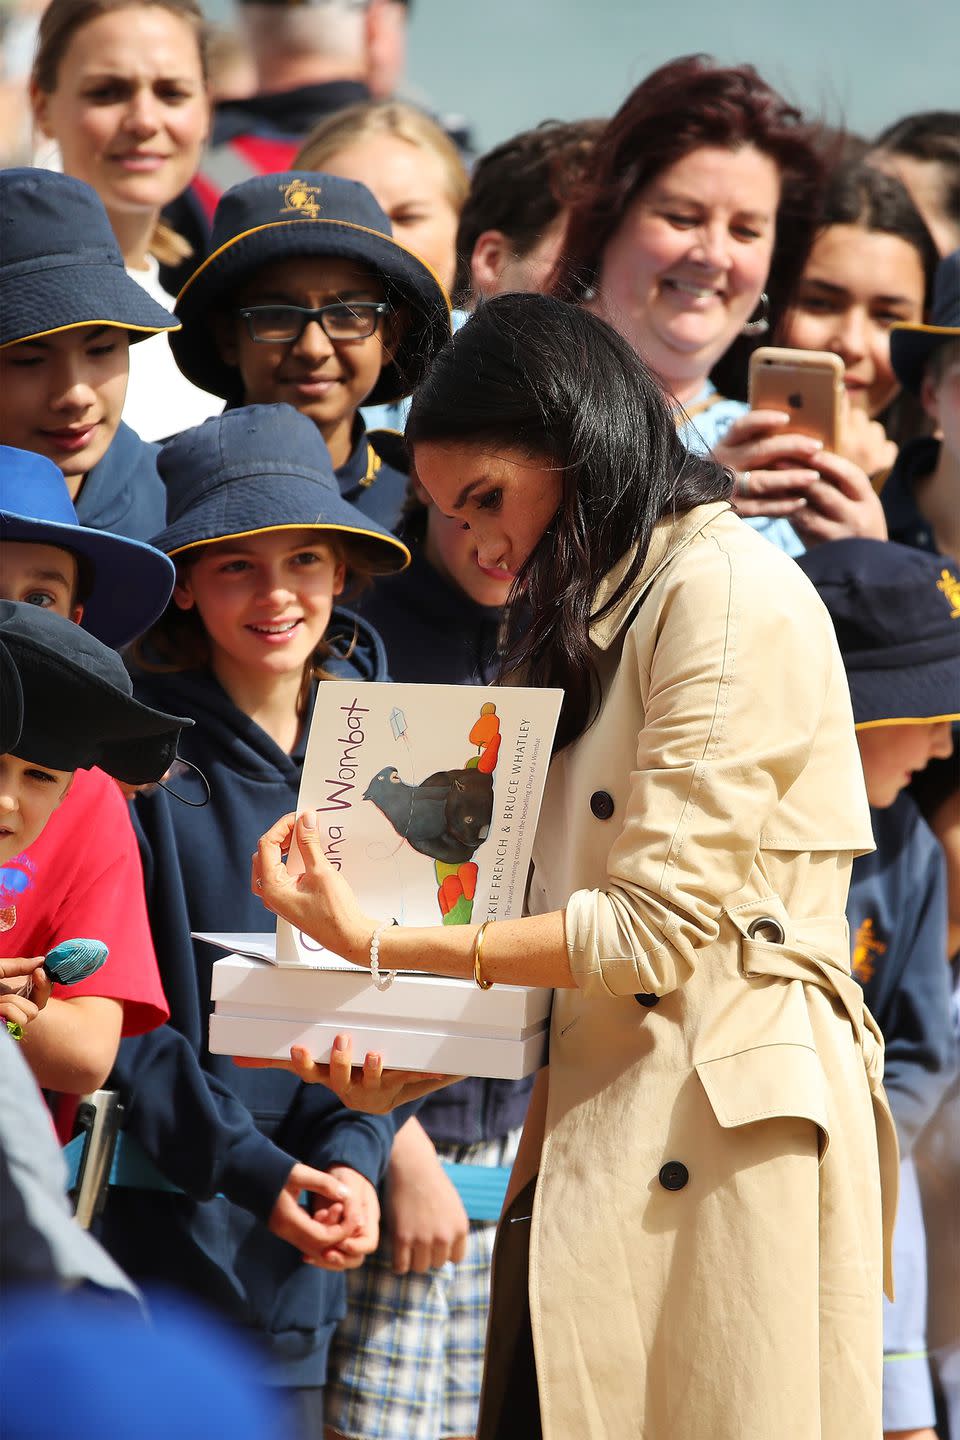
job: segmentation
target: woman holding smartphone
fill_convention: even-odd
[[[253,862],[253,887],[270,909],[357,965],[418,969],[491,983],[556,987],[548,1068],[539,1074],[498,1237],[480,1437],[613,1440],[640,1434],[677,1440],[874,1440],[880,1429],[881,1288],[897,1152],[881,1083],[881,1043],[850,973],[844,909],[852,858],[873,845],[846,683],[830,620],[797,566],[742,524],[728,505],[729,477],[714,461],[687,452],[657,383],[624,339],[596,317],[547,297],[508,295],[489,301],[441,351],[414,400],[407,431],[419,479],[439,508],[470,529],[484,563],[511,575],[527,611],[511,657],[528,683],[561,686],[566,693],[534,851],[527,918],[480,926],[402,928],[363,913],[345,879],[325,861],[314,816],[286,816],[262,838]],[[378,1056],[353,1073],[346,1039],[324,1067],[299,1054],[287,1064],[305,1079],[329,1083],[349,1105],[377,1110],[437,1085],[436,1078],[384,1074]],[[281,857],[295,832],[306,869],[289,877]]]
[[[814,129],[748,66],[719,67],[700,55],[669,62],[635,88],[597,140],[588,173],[573,196],[565,246],[553,283],[554,294],[585,306],[615,327],[652,368],[677,406],[678,429],[691,449],[708,452],[739,474],[737,505],[766,536],[794,555],[805,548],[789,522],[826,505],[831,525],[817,538],[855,533],[885,537],[882,512],[865,475],[846,458],[825,452],[817,440],[790,432],[788,414],[750,415],[746,402],[719,395],[710,375],[733,347],[745,350],[777,324],[803,268],[813,236],[823,178]]]

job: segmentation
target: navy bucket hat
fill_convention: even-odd
[[[382,367],[379,379],[364,404],[388,403],[414,391],[433,356],[450,334],[450,304],[441,282],[425,262],[392,238],[390,220],[363,184],[315,172],[287,172],[253,177],[231,188],[220,199],[213,220],[210,254],[182,288],[174,310],[183,327],[170,341],[179,369],[195,384],[234,403],[242,398],[239,371],[222,360],[212,331],[212,312],[225,306],[239,286],[261,266],[292,257],[311,256],[351,260],[369,267],[383,282],[388,302],[403,307],[403,327],[393,360]]]
[[[75,178],[38,168],[18,167],[0,171],[0,346],[86,325],[105,325],[129,330],[131,343],[163,330],[177,329],[178,321],[126,274],[123,259],[102,202],[91,186]]]
[[[940,261],[935,275],[929,324],[915,324],[897,323],[890,331],[890,350],[893,369],[905,388],[917,394],[920,390],[926,366],[932,353],[944,342],[960,338],[960,248]]]
[[[960,579],[942,557],[892,542],[856,538],[828,542],[806,552],[797,561],[817,589],[833,621],[845,665],[857,729],[888,725],[960,720]]]
[[[175,579],[175,567],[166,555],[146,543],[80,525],[61,471],[45,456],[0,445],[0,542],[28,542],[66,549],[90,567],[92,584],[83,599],[82,627],[104,643],[118,649],[126,645],[150,627],[167,606]],[[0,581],[4,572],[0,555]]]
[[[6,754],[12,751],[18,742],[22,728],[23,710],[23,696],[17,668],[9,652],[4,645],[0,642],[0,754]]]
[[[138,785],[160,781],[175,758],[179,733],[194,721],[150,708],[133,698],[131,678],[118,654],[65,618],[33,605],[0,601],[0,639],[16,665],[23,697],[22,733],[9,751],[20,758],[66,772],[97,766],[123,783]]]
[[[180,434],[161,449],[157,464],[167,489],[168,526],[150,542],[170,556],[210,543],[273,530],[314,528],[341,534],[374,574],[400,571],[410,562],[410,551],[396,537],[342,498],[326,445],[313,422],[286,404],[239,407]]]

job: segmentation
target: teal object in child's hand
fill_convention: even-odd
[[[70,985],[89,978],[101,967],[108,957],[108,947],[101,941],[89,939],[71,939],[60,943],[45,956],[44,967],[50,979],[61,985]]]

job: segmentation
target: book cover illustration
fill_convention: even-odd
[[[298,809],[315,808],[326,858],[347,877],[367,913],[411,925],[460,924],[520,915],[534,836],[562,696],[560,691],[486,687],[338,682],[320,685],[306,752]],[[277,930],[277,963],[317,964],[326,952],[314,940],[280,921]]]

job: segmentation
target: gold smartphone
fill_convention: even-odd
[[[749,367],[749,402],[752,409],[782,410],[791,416],[789,431],[819,439],[827,450],[836,451],[839,445],[844,385],[844,363],[838,355],[828,352],[766,346],[758,348],[751,356]]]

